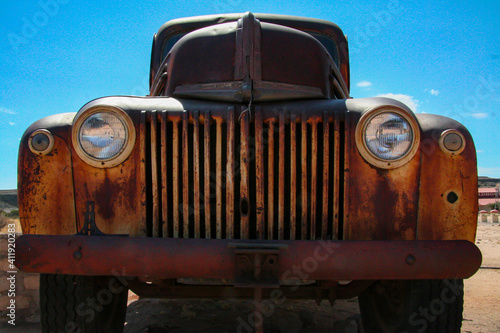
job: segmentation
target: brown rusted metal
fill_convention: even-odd
[[[285,239],[285,194],[285,130],[285,111],[280,111],[279,120],[279,165],[278,169],[279,171],[278,182],[279,180],[278,189],[278,239]]]
[[[474,244],[467,241],[274,241],[144,238],[97,236],[66,236],[24,235],[16,241],[16,266],[28,272],[51,273],[82,275],[113,275],[113,272],[121,272],[125,275],[170,278],[188,277],[195,278],[234,278],[236,270],[236,254],[234,250],[235,244],[283,245],[288,247],[279,253],[279,280],[338,280],[423,279],[468,278],[478,270],[482,259],[480,251]],[[408,264],[407,259],[410,254],[415,258],[414,264]],[[80,259],[75,259],[73,255],[76,250],[82,254]]]
[[[464,135],[467,145],[461,154],[451,157],[439,148],[439,138],[442,132],[434,130],[431,124],[427,122],[421,127],[423,131],[421,149],[421,165],[420,172],[417,232],[418,238],[424,240],[447,239],[464,239],[474,242],[475,238],[478,207],[477,172],[476,154],[470,134],[463,126],[450,119],[436,119],[433,124],[439,124],[441,128],[455,129]],[[459,198],[454,202],[450,202],[447,197],[452,191]],[[431,218],[434,223],[426,223]]]
[[[216,178],[215,186],[216,192],[216,238],[221,240],[222,236],[222,218],[223,202],[222,192],[223,188],[222,173],[222,146],[223,140],[218,138],[222,138],[222,124],[223,122],[221,118],[215,118],[216,122],[216,160],[215,166]]]
[[[330,187],[329,183],[330,177],[329,169],[330,165],[330,146],[329,142],[330,138],[330,118],[328,112],[324,112],[323,121],[323,180],[322,187],[323,191],[322,198],[323,199],[322,204],[321,238],[326,241],[327,237],[327,233],[329,220],[328,210],[329,204],[329,191]]]
[[[139,169],[140,181],[142,184],[142,188],[140,194],[140,208],[139,210],[141,214],[140,224],[143,229],[143,236],[147,236],[147,216],[146,212],[147,200],[147,193],[148,183],[146,173],[148,158],[146,155],[146,150],[147,145],[146,140],[146,123],[147,113],[144,109],[140,114],[139,136],[140,158],[140,162],[138,168]]]
[[[307,224],[308,199],[309,195],[308,186],[308,167],[307,140],[307,122],[306,113],[304,112],[301,119],[301,172],[302,176],[301,193],[301,213],[301,240],[307,239],[307,230],[308,222]]]
[[[417,238],[416,231],[418,204],[418,193],[420,166],[420,157],[418,153],[408,164],[392,170],[381,170],[366,162],[360,154],[355,143],[351,139],[349,150],[349,177],[346,181],[349,187],[347,194],[349,221],[344,224],[344,239],[369,240],[391,240],[402,239],[413,240]],[[350,121],[357,123],[359,114],[352,112]],[[351,126],[348,130],[353,139],[355,126]],[[360,223],[356,221],[370,221],[370,223]]]
[[[187,111],[183,114],[182,121],[182,170],[183,194],[182,198],[183,224],[183,234],[182,232],[184,238],[189,238],[189,223],[190,217],[189,194],[190,187],[189,180],[189,159],[188,128],[189,125],[188,120],[188,113]]]
[[[205,111],[204,118],[204,182],[204,201],[205,223],[205,238],[211,238],[211,207],[210,200],[211,196],[210,191],[211,182],[210,165],[210,126],[210,111]]]
[[[234,198],[235,192],[235,173],[236,169],[235,160],[235,111],[234,107],[228,107],[227,138],[227,153],[226,176],[226,238],[230,239],[234,238],[234,209],[235,205]]]
[[[344,170],[348,170],[348,165],[343,165],[344,169],[343,170],[340,161],[344,156],[341,155],[340,126],[340,118],[338,113],[334,113],[334,153],[333,158],[334,162],[333,179],[333,188],[332,205],[333,209],[332,226],[332,240],[339,240],[338,234],[340,229],[339,222],[341,217],[340,214],[340,200],[335,199],[341,197],[340,190],[340,186],[342,186],[340,179],[340,174],[344,172]],[[345,195],[341,198],[345,201]],[[346,154],[349,151],[345,150]],[[347,142],[344,144],[347,145]],[[344,160],[348,160],[347,158]]]
[[[167,188],[167,162],[169,158],[166,153],[167,149],[167,114],[165,109],[161,113],[161,119],[160,117],[161,127],[161,174],[163,175],[161,181],[161,202],[162,204],[161,209],[162,219],[161,223],[162,237],[169,237],[168,220],[168,204],[169,200]]]
[[[264,195],[265,187],[264,164],[264,127],[262,109],[261,107],[255,107],[255,137],[256,135],[255,144],[256,174],[256,223],[257,239],[264,239],[266,234],[265,225],[265,193]]]
[[[240,150],[240,173],[241,177],[240,186],[240,220],[241,228],[240,235],[241,239],[249,239],[250,225],[249,226],[250,217],[250,191],[249,186],[250,164],[250,153],[249,149],[250,131],[250,109],[242,107],[242,112],[240,116],[241,135],[240,140],[241,147]]]
[[[152,237],[159,237],[160,225],[159,227],[160,211],[160,204],[159,192],[158,165],[156,162],[158,160],[157,151],[158,153],[157,141],[157,113],[155,109],[149,114],[151,127],[150,133],[151,149],[151,167],[152,191],[153,203],[152,226]]]
[[[290,174],[290,233],[290,239],[294,240],[296,238],[297,222],[297,209],[296,211],[297,203],[297,150],[296,121],[296,117],[293,113],[290,118],[290,163],[291,167]]]
[[[201,204],[200,197],[200,169],[201,165],[200,156],[200,127],[199,112],[200,111],[196,110],[193,115],[193,181],[194,185],[193,189],[194,193],[194,226],[195,238],[200,238],[201,234],[200,217]]]
[[[273,239],[274,222],[274,210],[275,206],[274,197],[274,176],[275,166],[274,158],[275,154],[274,149],[274,128],[275,118],[269,119],[268,128],[268,175],[267,179],[268,183],[268,203],[267,207],[268,211],[268,221],[267,219],[268,227],[268,239]]]
[[[317,171],[318,165],[317,161],[318,157],[318,137],[317,122],[313,122],[311,125],[312,130],[311,137],[312,135],[311,144],[311,175],[310,196],[311,200],[310,209],[311,214],[310,217],[310,239],[316,239],[316,224],[317,192]]]
[[[179,166],[180,162],[179,141],[182,138],[179,134],[179,122],[177,118],[173,122],[173,131],[172,135],[173,145],[173,154],[172,158],[173,162],[172,170],[173,176],[172,186],[173,192],[173,237],[178,238],[180,235],[180,216],[179,212],[180,208],[180,195],[179,191],[180,187],[180,177]]]

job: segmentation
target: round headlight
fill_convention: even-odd
[[[38,129],[31,134],[28,141],[28,145],[30,149],[34,154],[41,155],[45,155],[49,154],[52,150],[54,146],[54,138],[52,134],[48,130],[42,129]]]
[[[81,158],[91,165],[102,167],[109,167],[117,165],[126,159],[130,153],[135,139],[135,132],[133,124],[128,115],[121,109],[109,107],[99,107],[87,110],[77,117],[74,122],[73,137],[73,141],[75,149]]]
[[[387,112],[375,116],[367,122],[363,139],[371,153],[372,153],[377,157],[384,160],[397,160],[404,156],[412,146],[413,138],[413,132],[410,124],[403,117],[391,112]]]
[[[418,147],[419,134],[418,126],[415,119],[410,115],[399,110],[377,110],[367,113],[361,118],[357,128],[356,137],[358,148],[362,156],[369,162],[375,166],[388,169],[398,167],[407,163],[414,155]]]

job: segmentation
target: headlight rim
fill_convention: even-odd
[[[440,149],[446,154],[450,156],[456,156],[461,154],[465,149],[466,145],[466,141],[465,137],[462,132],[461,132],[457,129],[447,129],[442,132],[438,141]],[[447,148],[444,141],[447,135],[449,135],[450,134],[457,134],[460,138],[462,141],[462,143],[459,149],[455,150],[451,150]]]
[[[107,105],[96,105],[77,114],[73,122],[72,135],[72,140],[74,149],[79,157],[89,165],[100,168],[109,168],[117,166],[126,160],[130,155],[134,147],[136,140],[136,133],[134,123],[128,114],[119,107]],[[116,155],[107,159],[98,159],[88,154],[81,145],[79,138],[79,134],[81,127],[88,118],[97,113],[111,113],[120,119],[121,119],[127,130],[127,139],[124,145]]]
[[[358,150],[362,157],[369,163],[379,168],[386,169],[393,169],[398,168],[408,163],[415,155],[418,150],[420,143],[420,127],[414,115],[406,110],[393,107],[385,106],[366,111],[361,117],[356,127],[355,139]],[[408,122],[412,130],[412,145],[404,155],[397,159],[391,160],[382,159],[370,151],[367,145],[364,134],[367,126],[369,124],[370,120],[383,113],[392,113],[402,117]]]
[[[28,146],[30,150],[30,151],[36,155],[43,156],[49,154],[53,149],[55,144],[55,140],[53,135],[49,130],[45,129],[37,129],[30,134],[28,141]],[[41,151],[37,150],[33,147],[32,141],[33,139],[37,134],[44,134],[48,137],[49,141],[49,144],[47,148]]]

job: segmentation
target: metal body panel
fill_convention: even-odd
[[[70,125],[75,113],[52,116],[39,120],[27,129],[21,141],[20,146],[18,168],[19,172],[18,187],[18,195],[20,218],[23,233],[30,234],[41,234],[62,235],[73,234],[77,232],[74,189],[73,180],[72,156],[69,143]],[[28,147],[28,139],[31,133],[38,129],[48,129],[53,135],[55,140],[53,149],[49,154],[41,156],[33,154]]]
[[[421,170],[419,194],[418,231],[418,239],[426,240],[445,239],[464,239],[473,242],[475,241],[478,206],[477,171],[476,153],[472,137],[465,127],[452,119],[440,116],[426,114],[422,114],[417,116],[421,125],[423,134],[421,146]],[[465,149],[460,155],[452,156],[444,153],[439,146],[439,137],[445,129],[455,129],[462,133],[466,141]],[[451,193],[456,193],[456,198],[448,197]],[[426,223],[430,218],[434,223]]]

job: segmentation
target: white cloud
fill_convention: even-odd
[[[368,81],[360,81],[362,82],[358,82],[357,85],[359,87],[368,87],[372,86],[372,83]]]
[[[430,92],[431,95],[438,96],[440,92],[439,90],[431,89]]]
[[[394,99],[399,101],[407,105],[412,111],[417,112],[418,112],[419,102],[418,100],[414,99],[414,97],[412,96],[401,94],[397,94],[390,93],[386,94],[382,94],[377,96],[378,97],[385,97]]]
[[[470,115],[474,118],[479,119],[485,119],[489,117],[489,114],[487,113],[473,113]]]
[[[485,151],[481,150],[476,150],[476,153],[482,153]]]
[[[13,115],[17,113],[13,111],[6,108],[0,107],[0,113],[10,114]]]
[[[12,126],[16,124],[13,122],[9,122],[9,126],[10,125]]]

